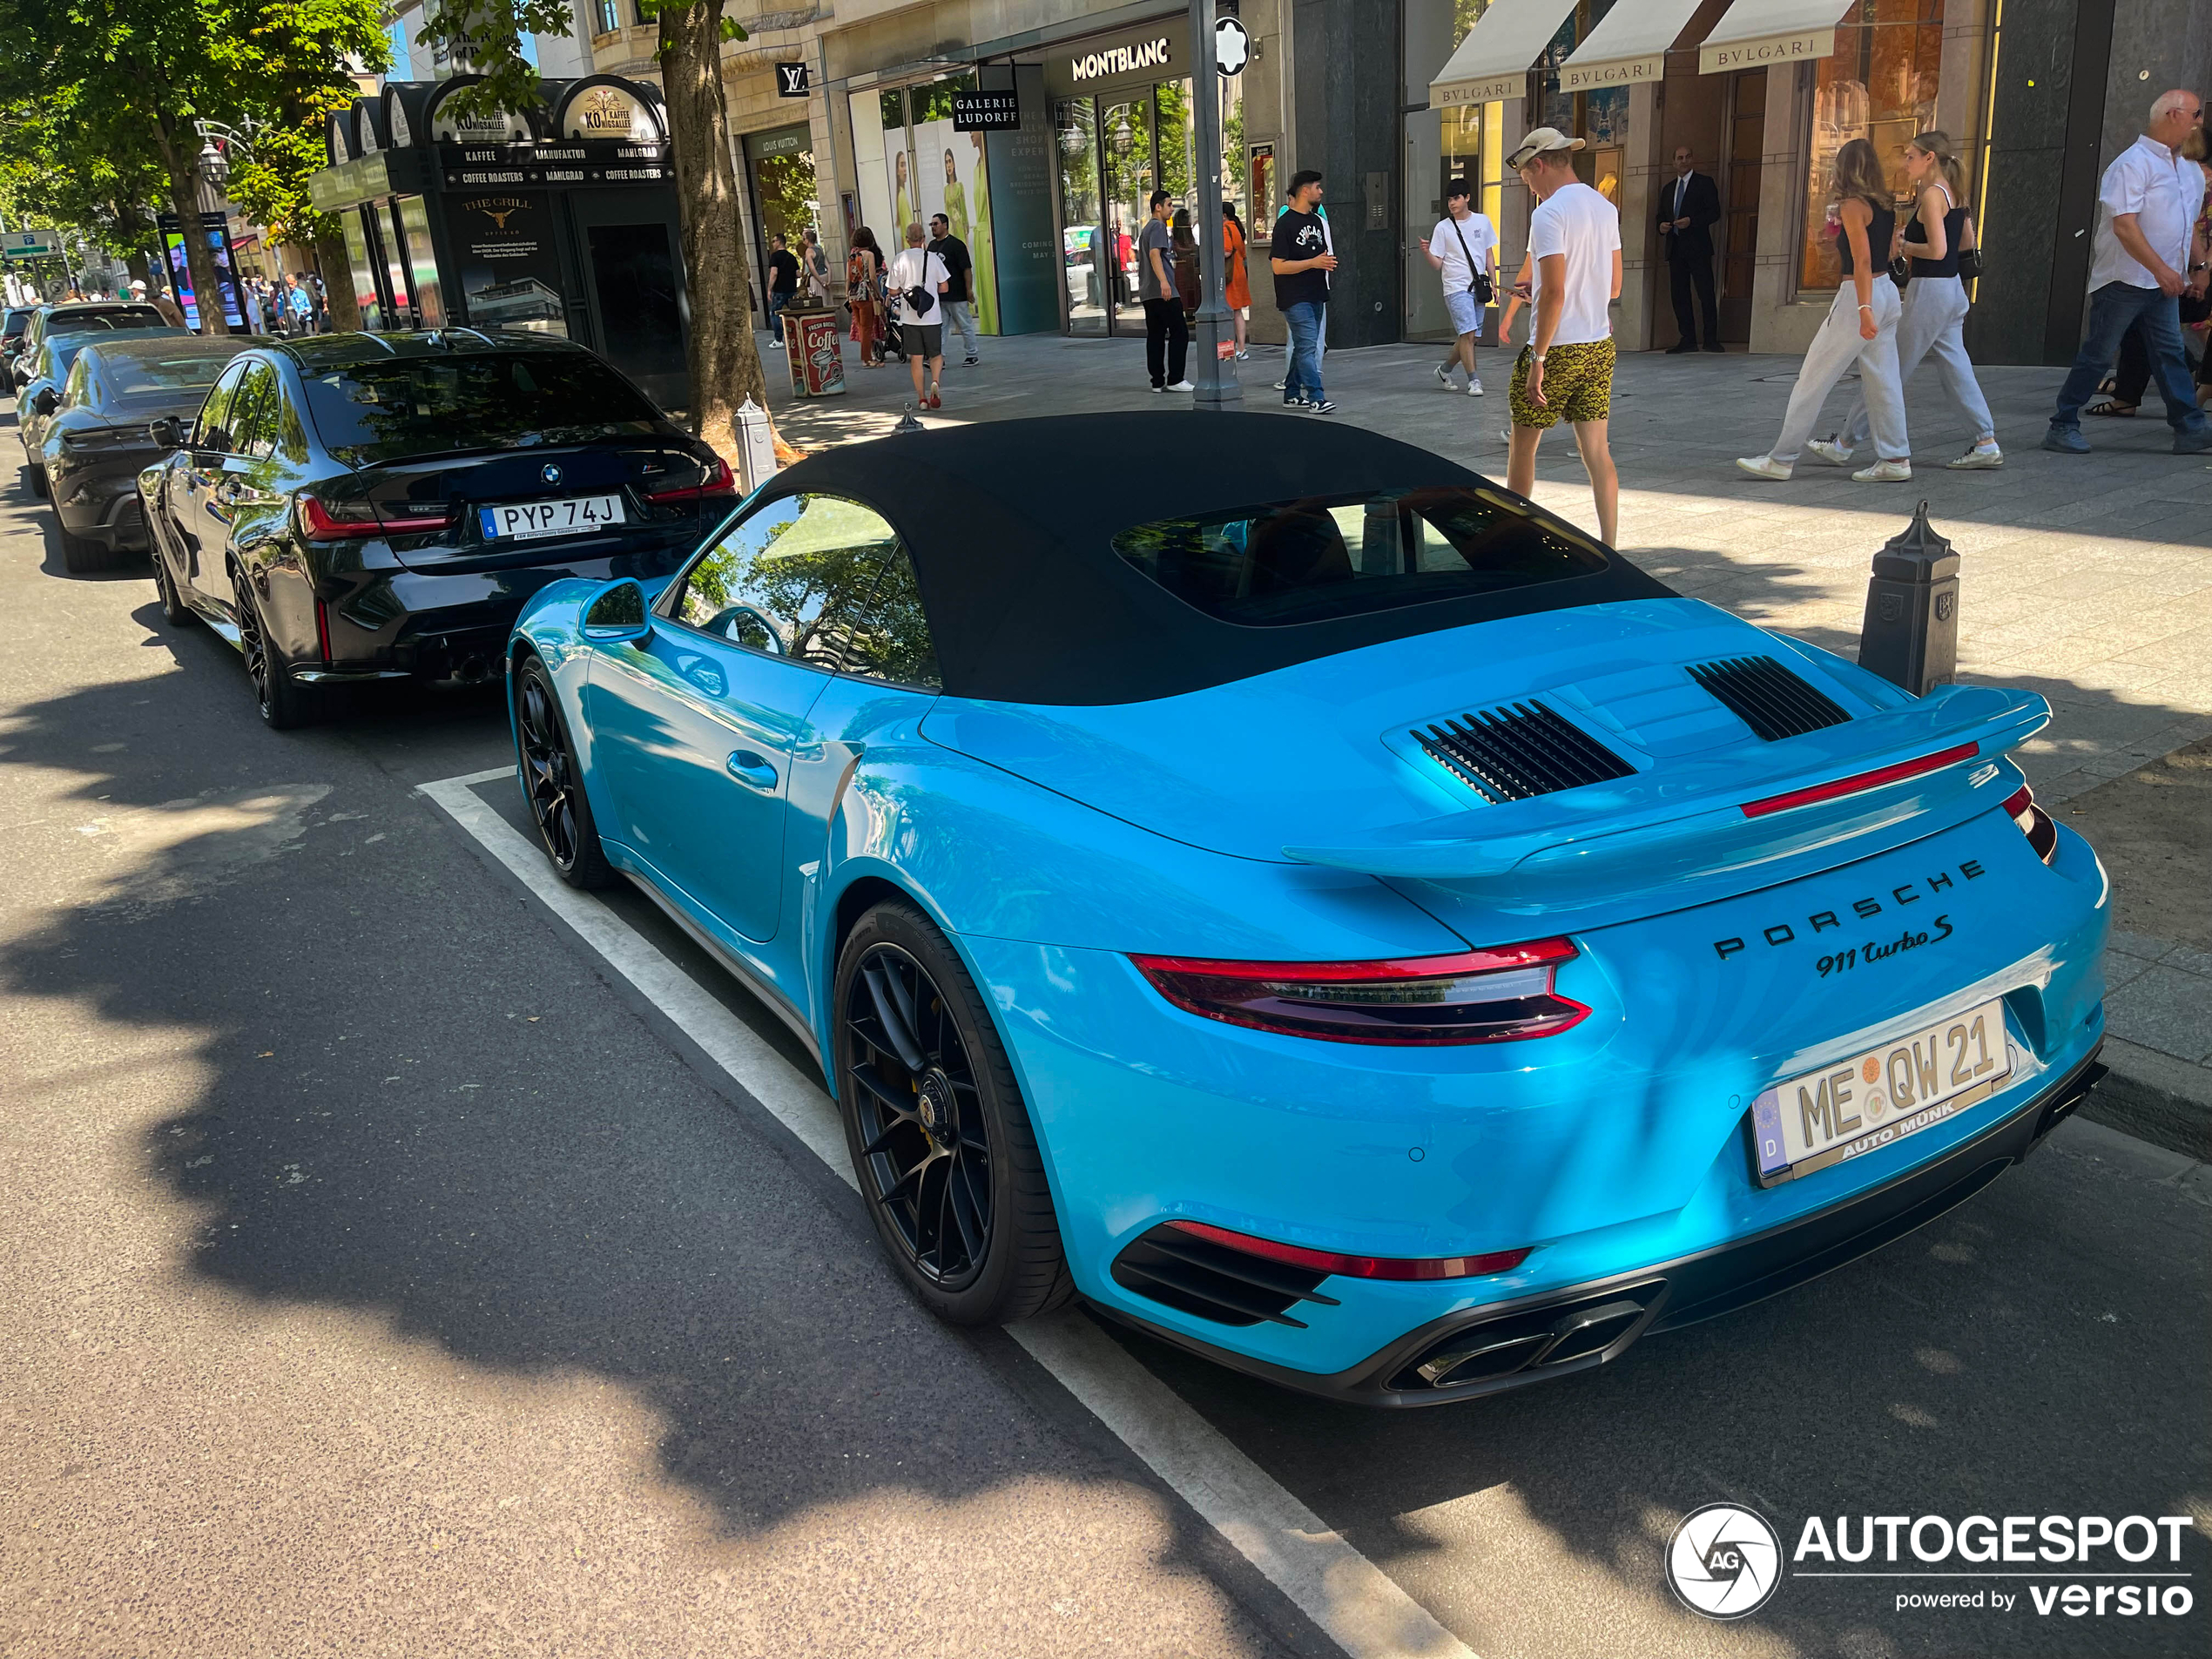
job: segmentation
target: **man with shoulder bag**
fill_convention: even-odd
[[[1472,187],[1467,180],[1455,179],[1447,188],[1447,215],[1420,245],[1429,263],[1441,273],[1444,298],[1456,337],[1452,352],[1434,369],[1436,379],[1447,391],[1451,386],[1450,370],[1455,362],[1465,371],[1467,395],[1481,396],[1485,392],[1475,369],[1475,350],[1482,327],[1484,310],[1494,297],[1495,234],[1487,216],[1471,211]]]
[[[941,381],[943,364],[943,297],[949,289],[950,278],[941,257],[927,250],[924,227],[917,221],[906,227],[906,246],[891,264],[887,286],[894,300],[894,312],[903,340],[918,402],[929,409],[941,408]],[[925,358],[927,370],[927,388],[925,393]]]

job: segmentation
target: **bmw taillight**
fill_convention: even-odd
[[[2041,860],[2049,865],[2054,855],[2057,843],[2054,820],[2036,804],[2031,786],[2024,785],[2004,803],[2004,809],[2027,840],[2032,848]]]
[[[1568,939],[1554,938],[1448,955],[1372,961],[1269,962],[1131,955],[1131,961],[1157,990],[1176,1006],[1204,1017],[1277,1033],[1345,1042],[1408,1046],[1440,1046],[1520,1041],[1548,1036],[1568,1029],[1588,1015],[1588,1007],[1557,994],[1553,986],[1556,969],[1579,954]]]
[[[1421,1258],[1365,1257],[1324,1251],[1261,1238],[1199,1222],[1178,1219],[1165,1224],[1174,1230],[1243,1253],[1326,1274],[1391,1281],[1421,1282],[1504,1273],[1519,1266],[1532,1251],[1527,1247],[1472,1256]]]
[[[372,507],[365,501],[328,503],[310,494],[302,493],[296,497],[295,510],[300,533],[307,540],[318,541],[366,537],[381,534],[383,529]]]
[[[656,503],[676,503],[711,497],[734,496],[737,492],[736,480],[727,462],[718,456],[715,460],[713,471],[703,483],[646,494],[645,500]]]

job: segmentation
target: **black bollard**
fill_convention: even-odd
[[[1874,556],[1858,660],[1860,664],[1919,697],[1956,678],[1959,560],[1950,542],[1933,529],[1927,518],[1928,502],[1921,502],[1910,525]]]

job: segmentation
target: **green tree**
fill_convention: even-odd
[[[161,192],[166,182],[146,154],[129,148],[111,154],[84,137],[71,98],[56,101],[24,99],[0,108],[0,206],[18,229],[32,221],[78,232],[107,251],[127,257],[134,276],[148,276],[145,252],[155,241],[153,220],[144,204]]]
[[[343,74],[341,54],[351,53],[368,70],[381,69],[388,57],[377,0],[0,0],[0,101],[67,100],[81,139],[99,153],[146,155],[158,166],[171,206],[185,229],[184,244],[205,333],[226,333],[212,253],[199,231],[201,199],[197,167],[201,144],[195,123],[205,118],[235,125],[250,115],[265,119],[281,111],[295,89]]]
[[[751,320],[749,263],[738,217],[738,197],[720,67],[720,44],[749,37],[740,24],[724,16],[725,0],[637,0],[639,14],[658,24],[658,56],[668,111],[679,209],[681,245],[691,313],[688,360],[694,428],[735,467],[739,451],[732,418],[745,400],[767,407],[765,380]],[[569,35],[572,15],[562,0],[430,0],[419,33],[426,40],[444,43],[455,59],[474,64],[484,81],[455,95],[463,108],[521,110],[536,103],[538,74],[521,56],[520,34]]]

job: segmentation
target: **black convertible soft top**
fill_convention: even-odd
[[[1150,579],[1116,554],[1111,537],[1130,526],[1226,509],[1370,490],[1447,485],[1501,486],[1432,452],[1345,424],[1279,415],[1162,411],[1080,415],[946,428],[837,448],[800,462],[777,476],[764,500],[810,492],[849,496],[884,514],[910,548],[946,692],[964,698],[1055,705],[1108,705],[1173,696],[1399,637],[1543,610],[1669,595],[1671,590],[1608,550],[1602,570],[1566,579],[1286,626],[1243,626],[1207,615]]]

